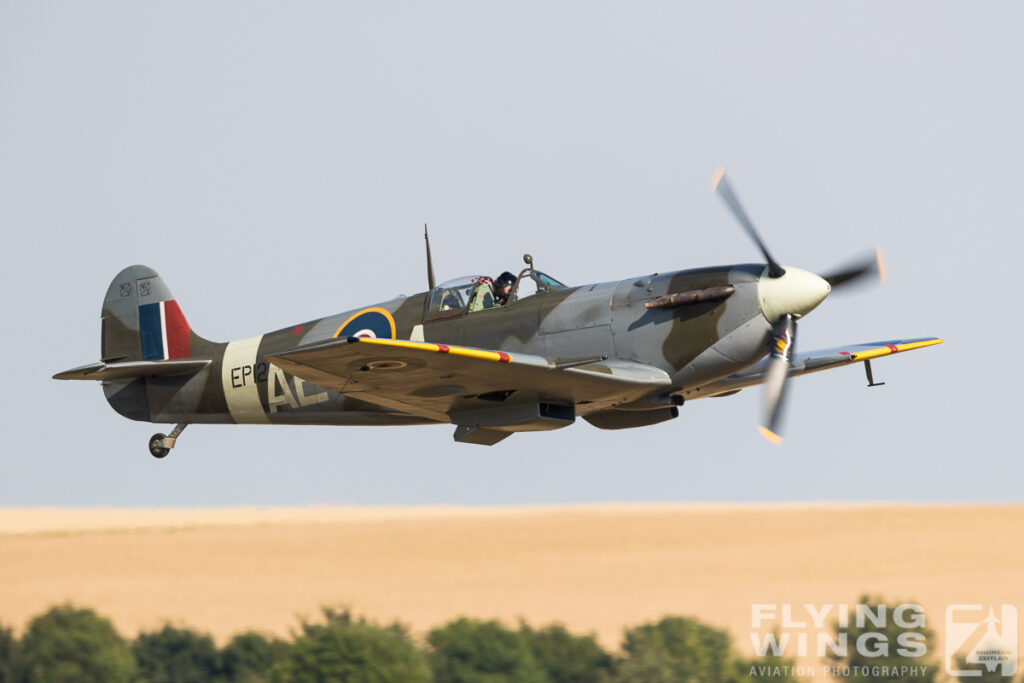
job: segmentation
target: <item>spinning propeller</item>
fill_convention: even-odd
[[[768,277],[759,282],[759,296],[762,310],[768,320],[773,322],[770,357],[764,383],[762,424],[759,428],[763,436],[778,445],[781,441],[780,431],[786,387],[797,330],[796,320],[811,311],[825,299],[831,291],[851,286],[873,277],[884,282],[885,271],[880,250],[869,256],[861,257],[850,262],[829,274],[821,276],[793,267],[783,267],[773,257],[748,216],[724,173],[724,168],[720,167],[713,176],[711,184],[741,225],[763,254],[767,263]]]

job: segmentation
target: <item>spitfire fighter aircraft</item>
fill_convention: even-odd
[[[126,268],[109,284],[101,313],[101,361],[56,374],[55,379],[100,380],[107,400],[118,413],[133,420],[177,424],[169,435],[154,434],[149,443],[150,454],[162,459],[188,425],[222,423],[340,425],[454,424],[456,442],[492,445],[516,432],[559,429],[581,418],[602,429],[636,428],[674,419],[685,400],[734,394],[745,388],[764,383],[763,435],[779,444],[781,410],[788,378],[864,362],[869,385],[874,387],[871,359],[941,343],[937,338],[893,340],[794,354],[797,320],[811,312],[834,290],[866,278],[884,276],[880,254],[822,277],[775,261],[719,168],[711,184],[759,248],[766,262],[678,271],[581,286],[569,286],[534,268],[531,256],[508,290],[482,275],[470,276],[435,284],[427,239],[428,290],[230,343],[213,343],[196,334],[157,271],[138,265]]]

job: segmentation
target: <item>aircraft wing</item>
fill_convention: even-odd
[[[849,345],[845,346],[794,354],[789,375],[793,377],[836,368],[884,356],[918,349],[942,343],[940,338],[919,338],[907,340],[893,340]],[[742,372],[720,379],[691,391],[683,393],[688,398],[695,398],[729,394],[764,382],[769,359],[765,359]]]
[[[386,339],[350,337],[268,356],[269,360],[291,374],[328,389],[383,406],[447,422],[454,413],[498,405],[515,394],[535,396],[538,401],[571,404],[582,402],[611,404],[637,399],[670,382],[669,376],[662,370],[643,364],[600,358],[553,361],[539,356],[433,343]]]

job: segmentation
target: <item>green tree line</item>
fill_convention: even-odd
[[[558,623],[538,628],[521,621],[515,629],[494,620],[459,618],[435,628],[418,640],[400,623],[380,625],[345,610],[323,609],[322,620],[301,622],[290,639],[279,639],[252,631],[238,634],[220,648],[208,634],[169,624],[129,640],[119,635],[109,620],[88,609],[64,603],[32,619],[20,638],[0,624],[0,683],[240,682],[347,681],[362,683],[761,683],[789,683],[799,680],[794,661],[773,655],[751,658],[740,655],[728,633],[692,618],[673,616],[625,629],[620,653],[606,652],[592,634],[574,634]],[[935,683],[944,680],[934,655],[932,631],[922,628],[914,635],[927,645],[927,656],[903,660],[896,653],[881,660],[866,660],[852,649],[846,657],[832,657],[827,666],[853,667],[842,679],[854,683],[875,680],[909,683]],[[901,662],[912,664],[907,675],[873,678],[865,665],[882,665],[897,670]],[[1010,683],[1010,679],[988,674],[963,680],[975,683]],[[834,632],[857,640],[855,627],[834,625]],[[891,624],[883,628],[885,636],[895,642],[902,628]]]

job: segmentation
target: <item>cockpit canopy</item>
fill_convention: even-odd
[[[474,290],[479,283],[486,283],[490,278],[480,275],[455,278],[439,284],[432,292],[429,307],[430,312],[438,312],[444,315],[453,315],[462,311],[468,306]]]
[[[456,278],[439,284],[432,290],[426,319],[434,319],[474,312],[500,306],[494,295],[492,277],[481,275],[473,275]],[[542,272],[530,269],[524,269],[512,287],[508,300],[510,304],[536,294],[559,288],[565,288],[564,284]]]

